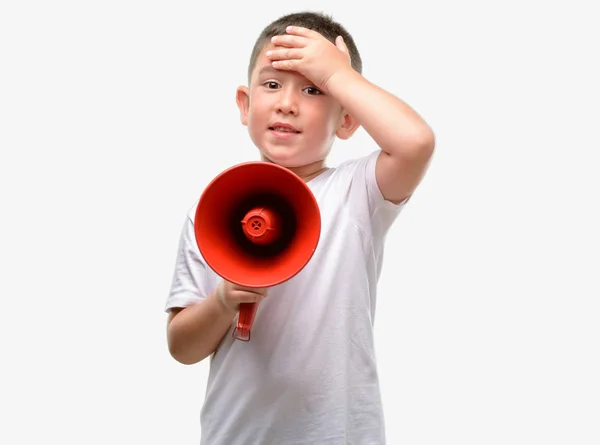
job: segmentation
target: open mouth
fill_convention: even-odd
[[[298,134],[301,132],[292,128],[286,127],[274,126],[276,127],[269,127],[269,130],[282,133],[289,133]]]

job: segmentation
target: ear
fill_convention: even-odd
[[[356,119],[344,110],[342,113],[340,120],[340,123],[336,132],[337,137],[343,140],[347,140],[353,135],[360,125]]]
[[[249,89],[245,86],[239,86],[236,92],[236,102],[240,111],[241,121],[243,125],[247,126],[248,122],[248,118],[250,101]]]

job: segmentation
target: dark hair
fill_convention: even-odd
[[[296,26],[308,28],[322,34],[325,38],[334,43],[337,36],[342,36],[350,54],[351,61],[351,65],[355,71],[362,73],[362,61],[358,50],[352,37],[342,25],[334,21],[332,17],[323,13],[304,11],[290,14],[283,16],[266,26],[261,33],[256,41],[252,51],[248,68],[248,78],[249,80],[257,59],[264,46],[273,36],[285,34],[287,26]]]

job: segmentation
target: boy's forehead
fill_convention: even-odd
[[[260,70],[266,67],[271,65],[270,60],[266,57],[266,52],[270,50],[275,49],[275,45],[268,41],[263,45],[263,46],[256,59],[252,72],[252,78],[254,78]]]

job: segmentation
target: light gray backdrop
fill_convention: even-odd
[[[0,237],[0,293],[2,300],[0,406],[2,412],[1,443],[124,444],[197,444],[200,435],[199,417],[209,362],[187,367],[176,362],[167,354],[163,308],[172,275],[179,232],[187,211],[213,176],[232,164],[258,158],[236,111],[235,88],[243,82],[253,41],[266,23],[284,13],[312,8],[330,13],[352,32],[364,57],[364,76],[408,102],[430,123],[437,135],[437,152],[425,180],[390,233],[376,321],[377,346],[389,444],[598,444],[600,440],[599,286],[598,179],[599,28],[590,2],[476,1],[362,2],[308,0],[289,7],[283,2],[165,2],[125,0],[97,2],[59,1],[6,1],[0,7],[0,190],[2,211]],[[336,143],[330,165],[375,149],[362,129],[351,141]]]

